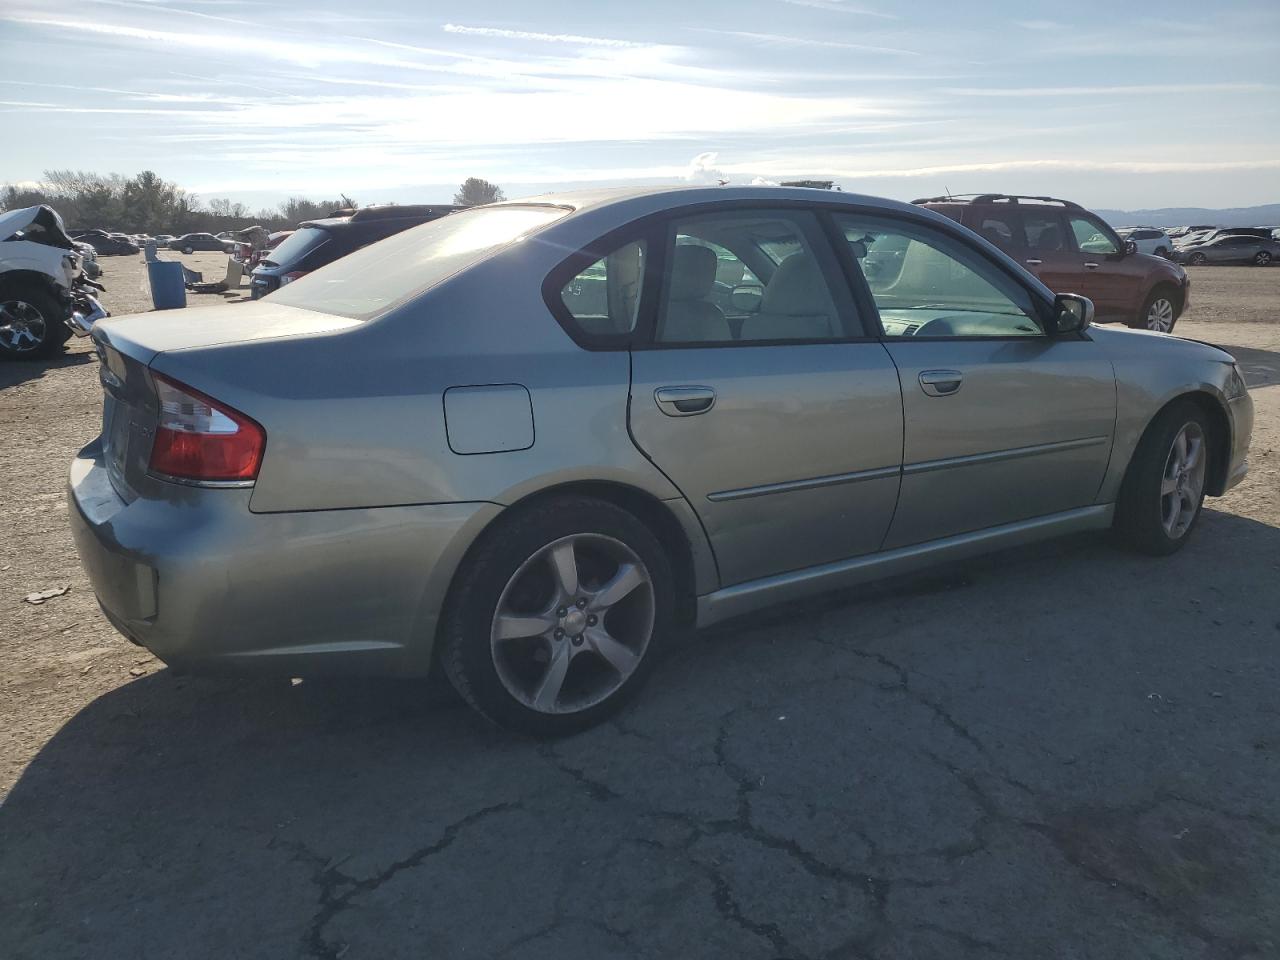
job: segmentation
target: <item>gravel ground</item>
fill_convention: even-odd
[[[0,931],[4,957],[523,957],[1247,958],[1280,956],[1280,467],[1280,269],[1194,268],[1194,306],[1178,333],[1227,345],[1243,360],[1258,410],[1249,480],[1210,506],[1190,548],[1164,561],[1125,555],[1099,536],[1079,537],[787,608],[700,634],[658,668],[646,693],[616,722],[568,741],[540,747],[484,728],[437,685],[397,682],[271,684],[177,677],[112,631],[97,609],[68,534],[62,486],[69,457],[98,430],[96,363],[81,341],[56,364],[0,366]],[[147,307],[134,259],[106,258],[107,305],[117,314]],[[70,586],[70,592],[33,607],[25,594]],[[185,258],[220,277],[220,254]]]

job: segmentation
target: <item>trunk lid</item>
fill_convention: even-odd
[[[100,360],[99,375],[104,391],[102,438],[104,458],[113,487],[129,503],[157,482],[146,473],[160,412],[149,366],[161,353],[259,340],[299,337],[333,332],[361,325],[361,321],[265,302],[232,306],[188,308],[178,313],[159,312],[97,321],[91,334]]]

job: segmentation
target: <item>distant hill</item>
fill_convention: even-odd
[[[1206,208],[1169,208],[1129,211],[1099,209],[1094,211],[1115,227],[1138,225],[1165,227],[1199,224],[1210,224],[1222,227],[1245,226],[1280,226],[1280,203],[1241,208],[1212,209]]]

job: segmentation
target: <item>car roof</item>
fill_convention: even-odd
[[[552,205],[570,208],[571,216],[612,206],[677,207],[704,203],[797,201],[825,205],[875,207],[919,214],[920,208],[904,202],[878,197],[817,188],[752,185],[707,186],[703,185],[679,185],[675,186],[641,186],[594,188],[551,193],[500,202],[492,206]]]

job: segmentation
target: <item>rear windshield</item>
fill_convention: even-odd
[[[485,257],[490,252],[540,229],[568,212],[565,208],[533,205],[478,208],[453,214],[403,232],[363,248],[269,294],[271,300],[292,306],[366,320],[421,292]],[[280,252],[294,237],[273,252],[272,260],[281,261]]]
[[[285,265],[295,262],[329,239],[330,235],[328,231],[319,227],[303,227],[294,232],[276,247],[272,249],[264,261],[278,265]]]

